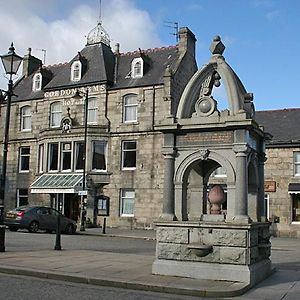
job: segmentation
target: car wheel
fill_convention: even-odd
[[[75,233],[75,229],[73,225],[72,224],[68,224],[66,227],[65,232],[67,234],[74,234]]]
[[[13,232],[15,232],[20,228],[16,227],[9,226],[9,230]]]
[[[29,232],[34,233],[36,233],[39,229],[39,223],[36,221],[32,221],[29,225],[29,229],[28,227]]]

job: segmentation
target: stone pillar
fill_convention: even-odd
[[[161,216],[160,214],[160,218],[164,220],[171,221],[175,220],[174,207],[174,185],[173,181],[174,173],[174,152],[165,152],[167,153],[163,153],[164,157],[164,182],[163,203],[163,210]]]
[[[266,208],[265,198],[264,183],[264,162],[266,161],[266,157],[264,153],[258,157],[258,169],[259,183],[258,190],[257,209],[258,221],[265,222],[267,221]]]
[[[240,145],[235,145],[233,149],[236,154],[236,178],[235,205],[235,209],[233,219],[233,221],[242,222],[249,222],[248,211],[247,212],[248,204],[248,182],[247,161],[248,147],[244,143]]]

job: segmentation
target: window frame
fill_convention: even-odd
[[[91,167],[92,171],[99,172],[107,172],[107,152],[108,154],[107,145],[107,141],[103,140],[97,140],[92,141],[92,154],[91,159],[92,157]],[[94,164],[95,143],[100,143],[104,144],[104,154],[103,152],[104,158],[104,163],[105,167],[106,168],[102,169],[93,168]]]
[[[70,141],[60,142],[60,168],[61,172],[68,172],[72,171],[73,153],[73,143]],[[64,165],[64,153],[69,153],[70,155],[70,168],[66,169],[63,169]],[[68,144],[70,145],[70,149],[64,149],[64,145],[66,144]]]
[[[23,146],[19,147],[19,173],[29,173],[30,171],[30,146]],[[28,169],[21,169],[23,164],[23,160],[25,159],[28,160]],[[29,149],[29,153],[22,153],[22,149],[23,150],[25,149]]]
[[[295,217],[300,215],[296,213],[298,209],[299,210],[300,210],[300,208],[298,208],[299,204],[300,203],[297,203],[298,205],[296,208],[295,205],[294,205],[296,201],[299,202],[300,202],[300,195],[298,194],[291,194],[291,224],[300,224],[300,216],[298,221],[294,219],[299,217]]]
[[[41,91],[42,87],[42,74],[40,73],[36,73],[33,77],[33,83],[32,90],[35,91]]]
[[[141,57],[137,57],[132,60],[131,67],[131,77],[134,78],[142,78],[144,73],[144,62],[142,58]],[[139,66],[139,68],[136,67],[137,63]],[[137,71],[138,69],[138,73]]]
[[[226,171],[224,167],[221,166],[219,167],[213,171],[212,176],[215,178],[227,178],[227,176]]]
[[[97,124],[97,116],[98,108],[97,104],[98,104],[97,98],[93,97],[88,99],[87,118],[87,124]],[[90,119],[92,115],[91,113],[93,113],[94,118],[95,119],[91,120]],[[91,104],[94,103],[94,106],[91,107]]]
[[[292,174],[296,177],[300,176],[300,151],[294,151],[293,154],[293,166],[294,174]],[[296,161],[296,156],[299,155],[299,161]],[[299,173],[297,173],[296,168],[297,170],[297,166],[299,166]]]
[[[62,114],[62,102],[60,101],[55,101],[57,102],[52,102],[50,105],[50,127],[53,128],[57,128],[61,126]],[[56,123],[56,120],[54,123],[54,115],[56,115],[56,114],[60,115],[60,119],[59,122]],[[60,106],[60,110],[54,110],[55,107],[59,105]]]
[[[83,172],[84,168],[84,154],[85,150],[84,147],[86,147],[85,142],[83,141],[75,141],[74,146],[74,159],[73,157],[74,163],[74,171],[77,172]],[[78,150],[80,150],[78,145],[81,145],[79,144],[83,145],[83,147],[82,152],[83,150],[82,157],[82,164],[83,162],[82,168],[78,169],[77,168],[77,154]],[[87,157],[87,152],[86,155]]]
[[[126,188],[122,188],[121,190],[120,188],[120,217],[134,217],[135,204],[136,194],[135,189]],[[129,200],[131,199],[133,203],[132,204],[132,213],[124,212],[125,209],[124,208],[125,200]],[[126,192],[130,192],[133,193],[133,197],[126,196]]]
[[[17,196],[16,203],[16,207],[24,206],[28,205],[29,201],[28,203],[28,189],[17,189]],[[26,204],[24,204],[20,205],[21,199],[27,199]],[[20,192],[20,191],[24,192],[25,191],[27,192],[23,194],[25,195],[21,195]]]
[[[60,155],[60,143],[58,142],[54,142],[52,143],[48,143],[48,149],[47,154],[48,152],[47,159],[47,168],[48,172],[57,172],[59,171]],[[57,145],[57,150],[56,169],[50,169],[51,161],[51,153],[50,149],[52,145]]]
[[[124,170],[136,170],[137,160],[137,141],[135,140],[123,140],[121,146],[121,157],[122,155],[121,163],[121,169]],[[125,160],[125,153],[127,152],[135,152],[135,166],[133,167],[129,166],[124,166]],[[135,143],[135,148],[133,149],[125,149],[124,145],[127,143]]]
[[[80,81],[82,76],[81,77],[82,73],[82,65],[80,61],[75,61],[72,63],[71,70],[71,81]]]
[[[127,94],[123,96],[123,123],[136,123],[138,120],[138,98],[136,94],[130,93],[132,94]],[[128,118],[129,113],[128,115],[127,111],[130,109],[134,109],[134,118]],[[131,99],[135,99],[136,100],[135,103],[126,103],[126,102]]]
[[[40,173],[40,174],[44,172],[44,144],[39,144],[38,147],[38,173]]]
[[[31,107],[30,105],[26,105],[21,108],[21,131],[24,132],[30,132],[32,129],[32,116]],[[26,122],[24,121],[27,119],[31,120],[29,122],[30,124],[29,128],[26,128],[25,125]],[[29,109],[29,113],[24,110]]]

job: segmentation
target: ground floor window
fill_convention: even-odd
[[[122,189],[121,192],[120,215],[129,217],[134,216],[134,209],[135,195],[135,191],[132,189]]]
[[[300,194],[292,194],[292,222],[300,222]]]
[[[17,207],[21,206],[25,206],[28,205],[28,189],[17,189],[17,205],[16,205]]]

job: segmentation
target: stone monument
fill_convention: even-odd
[[[271,245],[269,241],[269,223],[267,219],[264,198],[264,180],[265,140],[269,137],[256,122],[252,94],[247,92],[239,78],[223,57],[225,47],[218,35],[213,41],[210,48],[212,55],[210,61],[193,76],[184,91],[179,103],[176,116],[168,116],[155,128],[164,133],[164,144],[162,148],[165,163],[164,172],[164,181],[163,210],[159,220],[156,224],[157,232],[156,258],[152,268],[152,274],[169,275],[204,279],[238,281],[247,283],[252,286],[270,275],[272,271],[270,256]],[[220,86],[221,81],[225,88],[229,107],[221,112],[218,108],[218,102],[213,96],[213,89]],[[210,187],[210,179],[214,171],[220,167],[226,172],[222,185]],[[221,209],[226,195],[227,210]]]

